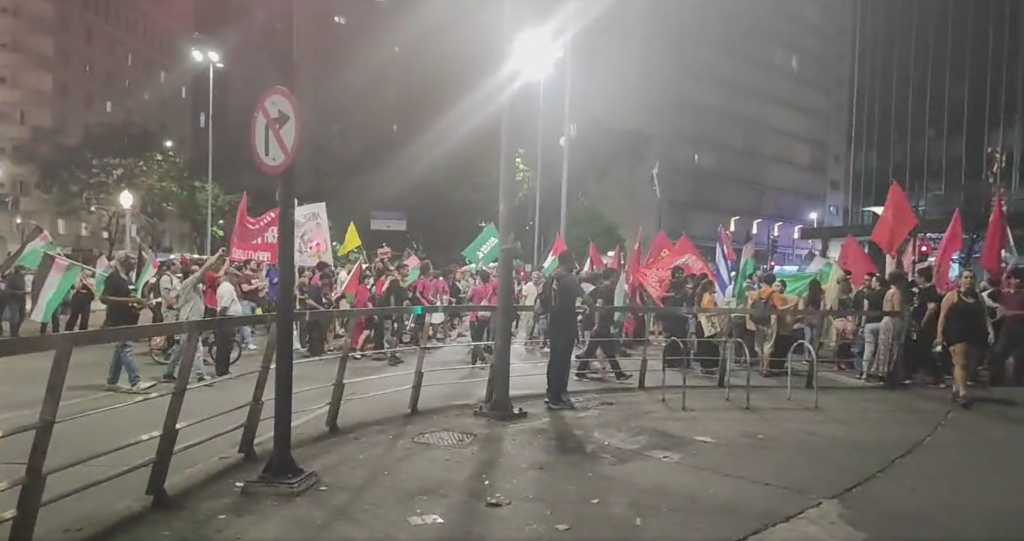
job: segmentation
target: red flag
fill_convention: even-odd
[[[595,272],[603,270],[605,266],[604,262],[594,243],[590,242],[588,249],[588,261],[584,268],[588,272]]]
[[[990,276],[999,278],[1002,274],[1002,252],[1006,244],[1006,235],[1007,227],[1004,219],[1001,200],[997,198],[994,202],[983,243],[980,259],[980,264],[983,270]]]
[[[949,279],[949,273],[953,255],[961,250],[962,246],[963,233],[959,209],[956,209],[941,241],[935,256],[933,281],[937,291],[943,294],[954,288]]]
[[[905,193],[897,182],[893,181],[890,185],[889,191],[881,214],[874,227],[871,238],[882,250],[885,255],[895,256],[899,246],[918,222]]]
[[[867,273],[872,272],[877,272],[877,268],[863,249],[855,237],[848,235],[841,247],[837,262],[843,270],[851,271],[851,283],[856,286],[862,286]]]
[[[657,233],[652,239],[651,244],[644,262],[643,268],[649,268],[670,254],[673,249],[673,245],[663,230]]]
[[[901,255],[901,259],[902,269],[909,275],[914,264],[916,257],[917,244],[911,238],[911,241],[906,243],[906,245]]]
[[[608,267],[614,270],[619,270],[621,263],[621,257],[620,248],[621,248],[618,244],[615,249]]]
[[[674,267],[678,266],[683,268],[685,274],[691,274],[695,275],[706,274],[710,277],[712,273],[710,266],[695,247],[685,234],[680,237],[670,253],[661,259],[654,267],[659,269],[670,270]]]

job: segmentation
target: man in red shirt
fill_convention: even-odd
[[[217,311],[217,303],[216,292],[221,279],[230,264],[226,260],[216,264],[213,269],[207,271],[203,279],[204,285],[203,298],[205,307],[206,317],[209,318],[216,317]]]

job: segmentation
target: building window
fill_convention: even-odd
[[[17,115],[18,119],[18,123],[20,126],[24,126],[26,122],[26,114],[24,110],[19,110]]]
[[[57,221],[57,233],[61,235],[65,235],[66,233],[66,221],[62,218],[58,218]]]
[[[187,95],[186,88],[185,86],[182,86],[181,91],[181,96],[183,99],[186,98]]]
[[[132,66],[132,55],[129,51],[129,53],[127,53],[127,64],[128,66]]]
[[[828,205],[828,211],[830,215],[837,216],[839,215],[839,207],[840,206],[832,204],[834,205]]]
[[[112,111],[112,102],[110,101],[106,101],[106,111],[107,113],[111,113]]]
[[[79,235],[84,236],[88,236],[90,233],[89,223],[85,221],[84,221],[80,223]]]
[[[162,70],[160,72],[160,82],[163,83],[165,82],[166,76],[166,72]]]
[[[130,89],[131,87],[130,79],[126,79],[125,82],[125,87],[126,89]]]
[[[31,184],[27,181],[23,180],[17,180],[17,191],[19,195],[24,196],[30,196],[32,192]]]
[[[90,75],[91,73],[91,64],[87,62],[83,64],[83,71],[86,75]]]

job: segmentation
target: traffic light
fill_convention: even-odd
[[[774,235],[769,235],[767,239],[767,249],[769,260],[777,253],[778,245],[778,238]]]
[[[922,263],[927,262],[930,256],[931,249],[928,244],[923,243],[918,246],[918,250],[916,260],[917,263]]]

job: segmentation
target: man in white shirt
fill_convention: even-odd
[[[534,271],[531,276],[531,281],[525,284],[521,290],[521,304],[532,307],[536,304],[539,289],[543,278],[540,272]],[[520,337],[526,341],[529,346],[535,335],[536,318],[533,310],[521,313],[522,319],[520,328],[524,330],[526,336]]]
[[[165,307],[173,307],[173,320],[180,321],[194,321],[203,320],[205,313],[205,307],[203,301],[203,279],[207,271],[214,267],[223,257],[224,252],[222,248],[217,254],[207,260],[202,267],[192,266],[189,275],[184,281],[180,281],[175,276],[173,280],[165,280],[166,276],[161,278],[160,286],[161,294],[164,300]],[[166,382],[171,382],[175,381],[186,337],[185,333],[175,337],[175,343],[172,347],[167,370],[161,379]],[[201,342],[197,346],[193,363],[193,372],[196,376],[198,381],[203,381],[207,378],[203,358],[203,346]]]
[[[237,287],[239,276],[237,271],[229,267],[216,291],[217,307],[217,317],[233,317],[243,315],[243,310],[237,294]],[[220,377],[229,376],[230,358],[234,344],[235,328],[228,327],[223,329],[218,329],[215,333],[216,352],[215,357],[215,376]]]

